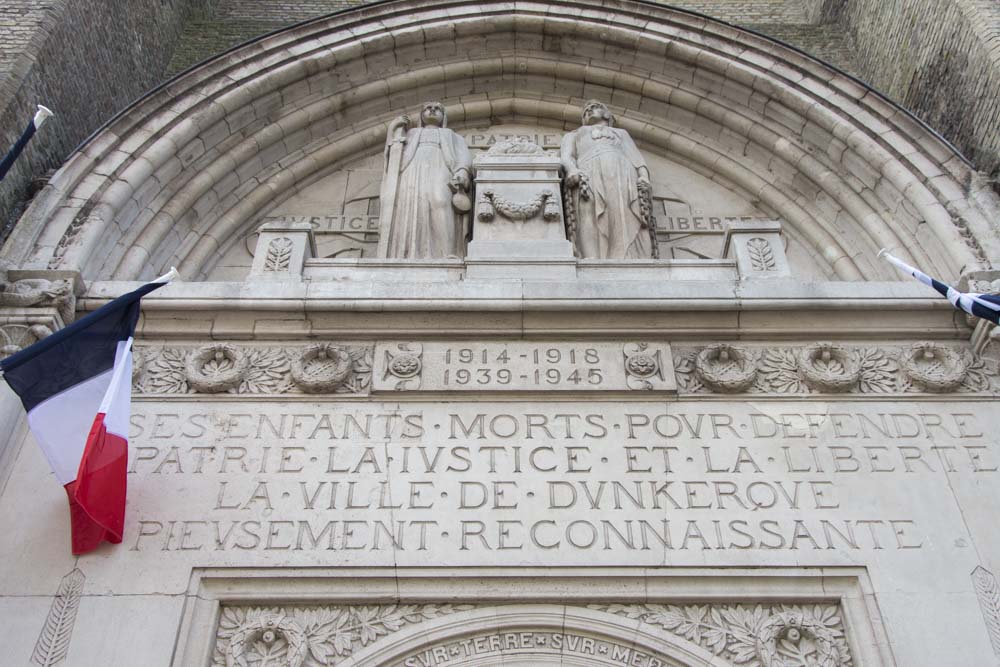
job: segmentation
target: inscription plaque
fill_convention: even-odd
[[[506,392],[561,391],[621,391],[648,390],[676,392],[676,385],[670,348],[667,344],[608,342],[471,342],[426,342],[419,345],[395,342],[379,344],[376,348],[376,368],[373,388],[375,392],[398,391],[495,391]],[[404,354],[406,363],[399,360]],[[414,352],[419,347],[419,356]]]

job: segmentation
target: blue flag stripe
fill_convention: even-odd
[[[33,345],[1,361],[0,366],[4,372],[4,379],[19,396],[27,411],[46,399],[112,368],[118,343],[133,335],[139,316],[140,298],[166,283],[149,283],[134,291],[120,297]]]

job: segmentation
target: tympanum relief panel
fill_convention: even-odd
[[[241,240],[230,247],[208,278],[212,280],[243,280],[252,261],[259,224],[270,222],[310,222],[315,232],[319,259],[374,258],[378,255],[379,228],[381,211],[380,193],[385,166],[385,157],[381,153],[355,161],[309,184],[303,184],[294,196],[275,204]],[[677,161],[640,147],[638,152],[648,172],[650,216],[655,219],[660,258],[696,260],[721,257],[726,223],[772,218],[770,213],[759,208],[745,196],[727,186],[725,179],[718,175],[700,173]],[[562,138],[573,135],[556,128],[514,124],[501,124],[484,127],[452,128],[462,139],[473,159],[502,142],[532,142],[557,159],[560,155]],[[786,228],[784,237],[788,256],[796,275],[821,279],[827,278],[792,230]],[[572,200],[579,199],[574,190]]]

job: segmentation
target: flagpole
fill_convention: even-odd
[[[964,293],[927,275],[892,255],[883,247],[878,254],[878,258],[883,258],[904,272],[910,275],[922,283],[932,288],[950,301],[955,308],[974,316],[990,321],[997,324],[1000,319],[1000,298],[994,295],[988,295],[976,293]]]
[[[179,277],[179,273],[176,267],[171,266],[169,271],[165,274],[151,281],[151,282],[168,284],[175,279]]]
[[[0,181],[3,180],[30,140],[36,132],[48,118],[54,115],[52,111],[46,107],[38,104],[36,112],[26,128],[14,145],[0,163]]]

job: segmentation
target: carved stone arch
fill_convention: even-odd
[[[735,27],[676,9],[634,1],[558,0],[545,4],[493,2],[460,4],[401,0],[329,16],[288,28],[221,55],[157,89],[111,121],[65,164],[24,216],[8,243],[6,257],[23,268],[80,270],[86,279],[149,278],[174,263],[191,279],[206,277],[221,254],[272,206],[343,163],[379,152],[389,119],[432,96],[445,102],[452,128],[490,119],[530,119],[564,129],[577,126],[580,100],[596,96],[606,100],[625,128],[643,145],[743,192],[786,223],[831,275],[850,280],[897,277],[873,256],[883,246],[943,277],[990,266],[988,257],[1000,255],[995,219],[1000,203],[963,158],[930,129],[857,81],[797,51]]]
[[[565,643],[571,637],[588,637],[606,645],[648,656],[660,661],[663,667],[733,667],[732,663],[691,642],[640,621],[592,609],[551,604],[513,604],[493,607],[483,607],[442,617],[406,627],[339,662],[337,667],[402,667],[408,664],[421,664],[416,656],[434,648],[459,643],[478,636],[500,635],[522,633],[561,634]],[[464,656],[453,664],[465,667],[495,667],[514,664],[533,665],[545,664],[587,667],[622,665],[621,661],[612,662],[612,653],[605,655],[595,648],[594,653],[570,651],[565,645],[558,649],[542,649],[529,653],[511,650]]]

